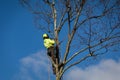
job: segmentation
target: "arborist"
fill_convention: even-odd
[[[49,38],[48,34],[43,34],[44,45],[47,49],[47,54],[56,65],[56,56],[55,49],[54,44],[55,46],[55,40]],[[53,73],[56,74],[56,70],[53,64],[52,63]]]

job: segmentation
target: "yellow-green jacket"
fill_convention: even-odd
[[[44,46],[47,48],[53,47],[55,43],[55,41],[51,39],[47,38],[49,39],[44,39]]]

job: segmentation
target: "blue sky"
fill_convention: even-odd
[[[0,80],[46,80],[47,78],[48,77],[43,78],[42,71],[44,69],[43,74],[45,74],[48,76],[49,76],[47,72],[48,72],[49,68],[47,67],[49,62],[46,55],[44,55],[45,51],[45,49],[43,45],[42,35],[43,33],[38,30],[35,26],[33,22],[33,17],[31,13],[26,9],[21,6],[18,0],[11,0],[13,1],[7,0],[4,0],[0,1]],[[81,68],[75,67],[70,71],[67,72],[69,73],[65,75],[66,80],[71,80],[69,79],[76,80],[74,79],[78,80],[80,79],[79,75],[75,75],[75,76],[72,74],[77,74],[79,73],[83,75],[87,75],[90,74],[89,72],[96,72],[92,69],[96,67],[96,71],[100,72],[99,75],[105,70],[102,70],[106,68],[106,74],[109,73],[108,76],[110,76],[113,74],[108,71],[112,71],[115,73],[114,71],[118,71],[119,74],[120,72],[120,68],[117,66],[120,66],[120,61],[119,59],[120,55],[116,55],[120,52],[117,52],[115,57],[111,57],[114,55],[109,55],[107,58],[109,57],[113,59],[106,60],[102,60],[98,65],[95,65],[91,67],[89,67],[83,70]],[[120,78],[117,74],[113,77],[115,77],[117,78],[113,80],[117,80]],[[84,77],[84,80],[88,80],[88,79]],[[52,75],[50,75],[50,77],[55,77]],[[71,77],[68,77],[68,75],[71,75]],[[110,80],[108,77],[106,80]],[[51,73],[52,71],[50,70],[49,72]],[[91,78],[90,80],[95,80]],[[94,79],[98,80],[97,78]],[[112,64],[112,65],[109,64],[113,63]],[[108,68],[109,67],[107,70],[106,67]],[[103,77],[105,76],[103,75],[102,75]],[[103,65],[102,67],[100,66]],[[77,73],[74,72],[76,71]],[[95,75],[90,75],[93,76]],[[105,79],[100,79],[103,80]]]
[[[13,1],[7,0],[1,0],[0,3],[0,45],[0,55],[1,53],[0,60],[0,80],[10,80],[11,76],[13,76],[13,74],[17,73],[17,71],[19,67],[19,59],[21,59],[23,57],[33,53],[39,50],[44,47],[43,46],[41,36],[41,35],[40,31],[36,28],[35,27],[33,23],[33,16],[25,9],[20,5],[18,0],[11,0]]]

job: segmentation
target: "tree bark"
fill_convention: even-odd
[[[60,77],[60,75],[58,74],[56,74],[56,80],[61,80]]]

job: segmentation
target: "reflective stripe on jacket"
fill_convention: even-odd
[[[44,46],[47,48],[53,47],[55,43],[55,41],[51,39],[47,38],[49,39],[44,39]]]

